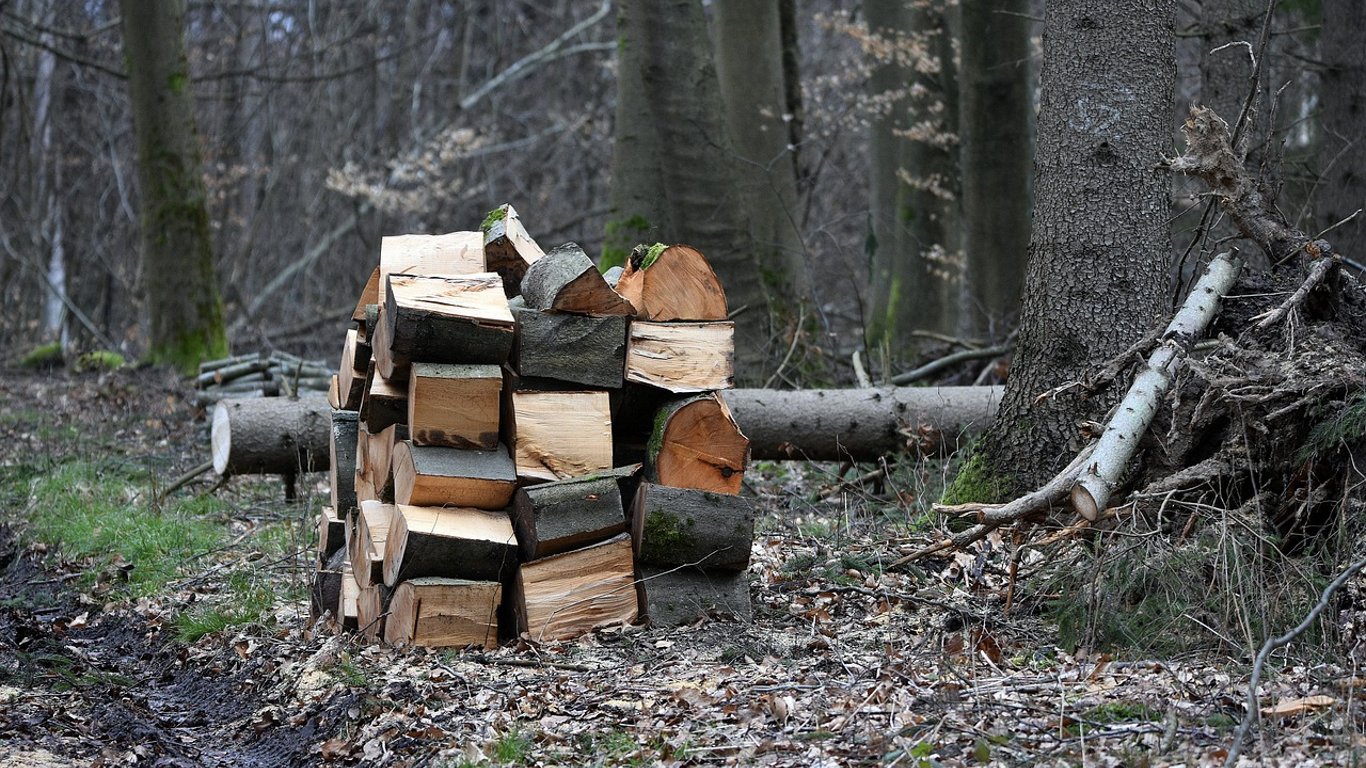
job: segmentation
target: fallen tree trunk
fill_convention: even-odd
[[[924,453],[948,453],[964,446],[964,436],[977,433],[991,423],[1003,389],[999,387],[917,387],[786,391],[759,389],[739,389],[720,393],[749,441],[752,459],[790,459],[871,461],[912,447]]]
[[[789,460],[871,461],[912,448],[926,454],[947,454],[964,446],[967,438],[989,425],[1003,390],[998,387],[919,387],[783,391],[760,389],[731,390],[720,393],[743,432],[749,438],[752,459]],[[298,461],[289,444],[277,440],[281,422],[272,416],[245,418],[238,414],[273,408],[277,401],[300,404],[317,412],[322,426],[321,451],[312,453],[314,469],[326,469],[330,420],[331,408],[323,398],[293,401],[265,398],[233,401],[233,439],[253,446],[258,463],[232,467],[233,473],[278,472],[282,466],[296,466]]]
[[[220,401],[214,412],[211,434],[213,469],[219,474],[279,474],[290,475],[303,471],[326,470],[330,464],[332,410],[325,397],[304,398],[262,398]]]

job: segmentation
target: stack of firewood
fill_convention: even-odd
[[[480,232],[384,237],[379,262],[357,305],[332,387],[332,504],[321,516],[315,613],[333,610],[339,625],[394,644],[491,646],[521,634],[534,641],[570,638],[597,627],[649,619],[656,624],[677,624],[714,611],[748,616],[749,598],[745,577],[755,525],[752,504],[739,494],[750,447],[716,390],[733,386],[733,330],[720,284],[700,252],[685,246],[640,247],[612,285],[572,242],[545,253],[528,234],[511,205],[488,215]]]
[[[236,398],[282,396],[295,397],[307,392],[326,392],[333,372],[326,364],[302,359],[284,352],[263,353],[240,355],[201,363],[194,379],[196,402],[206,405],[224,398]]]

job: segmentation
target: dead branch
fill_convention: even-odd
[[[1333,255],[1318,257],[1310,267],[1307,277],[1295,292],[1280,305],[1260,318],[1255,328],[1259,330],[1264,330],[1283,320],[1288,313],[1304,301],[1312,290],[1321,283],[1333,267],[1339,263],[1340,259]],[[1318,251],[1317,245],[1324,241],[1317,241],[1308,245],[1307,249]]]

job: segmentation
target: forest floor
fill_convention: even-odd
[[[883,565],[931,540],[933,523],[920,510],[942,484],[945,466],[925,460],[898,466],[881,488],[841,487],[830,465],[760,464],[746,478],[763,511],[749,574],[755,614],[750,624],[717,617],[678,629],[617,628],[567,643],[508,647],[490,652],[395,650],[308,626],[307,583],[313,569],[315,520],[327,493],[322,476],[312,476],[295,504],[285,504],[279,481],[238,479],[216,486],[211,474],[162,498],[161,488],[207,458],[207,424],[181,384],[164,373],[0,373],[0,768],[79,765],[236,766],[692,765],[1219,765],[1244,710],[1251,648],[1169,657],[1088,653],[1067,646],[1055,624],[1026,610],[1004,611],[1008,547],[994,538],[975,551],[893,571]],[[1275,707],[1244,752],[1242,765],[1345,765],[1366,756],[1366,721],[1354,692],[1363,681],[1345,658],[1322,652],[1317,663],[1276,664],[1261,684],[1261,706]]]

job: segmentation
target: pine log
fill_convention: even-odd
[[[415,446],[408,442],[400,442],[395,447],[393,458],[395,499],[398,503],[419,506],[443,506],[450,505],[492,510],[503,510],[511,501],[517,485],[517,470],[504,445],[500,444],[490,451],[467,450],[430,446]]]
[[[519,489],[514,499],[513,513],[522,559],[528,561],[567,551],[609,538],[625,531],[626,523],[621,494],[617,479],[610,476],[589,476],[581,478],[547,483]]]
[[[735,390],[720,393],[751,443],[751,459],[788,459],[873,461],[910,450],[928,455],[948,455],[966,446],[971,436],[984,430],[990,423],[1002,395],[1002,387],[914,387],[787,391],[756,389]]]
[[[338,632],[354,632],[358,627],[357,601],[359,596],[360,587],[353,575],[353,566],[348,560],[343,565],[335,614],[336,618],[336,628]]]
[[[372,271],[360,294],[350,319],[357,324],[365,323],[367,308],[378,304],[381,279],[381,268],[377,265]]]
[[[385,305],[388,300],[388,278],[395,274],[461,276],[484,271],[483,232],[472,231],[433,235],[413,234],[382,237],[376,304]]]
[[[630,303],[621,298],[605,281],[591,260],[576,243],[566,243],[554,249],[530,266],[522,282],[521,294],[527,308],[590,315],[633,315],[634,309]]]
[[[499,277],[492,272],[453,277],[395,274],[388,277],[389,296],[380,317],[389,354],[376,357],[380,373],[388,378],[394,378],[394,371],[416,361],[454,363],[486,363],[500,365],[508,359],[513,341],[514,324]]]
[[[343,573],[347,555],[344,547],[332,552],[325,561],[319,563],[310,594],[310,623],[314,623],[325,613],[329,611],[336,616],[340,598],[343,578],[352,579],[349,572]]]
[[[329,560],[339,551],[345,550],[345,518],[338,515],[334,507],[323,507],[319,514],[318,535],[318,545],[319,563],[325,563]]]
[[[357,601],[357,620],[358,630],[367,641],[374,643],[383,638],[385,624],[393,590],[382,583],[373,583],[367,587],[359,590]]]
[[[630,538],[623,533],[605,542],[523,564],[518,571],[514,609],[519,629],[536,642],[574,637],[602,626],[634,622],[639,613]]]
[[[472,645],[495,648],[498,640],[498,612],[502,597],[502,586],[498,583],[427,577],[403,582],[395,588],[389,606],[389,614],[385,623],[385,641],[395,646],[414,645],[429,647],[458,647]]]
[[[395,374],[400,378],[388,379],[379,374],[375,365],[371,365],[366,382],[366,390],[359,409],[359,415],[372,434],[377,434],[393,424],[406,424],[408,420],[408,383],[403,377],[409,374],[406,370],[396,370]]]
[[[368,353],[363,360],[356,357],[357,344],[357,333],[354,329],[347,332],[342,355],[337,375],[339,398],[344,410],[357,410],[365,390],[366,372],[370,361]]]
[[[243,474],[275,474],[292,475],[302,471],[320,471],[330,459],[330,407],[323,396],[310,396],[301,398],[266,398],[220,401],[215,409],[211,432],[213,469],[220,475]]]
[[[697,250],[685,245],[664,246],[657,244],[649,247],[640,246],[633,252],[616,284],[616,290],[635,307],[637,319],[651,321],[724,321],[728,318],[726,296],[719,280],[703,255]]]
[[[691,567],[678,567],[667,569],[646,566],[641,568],[644,613],[651,627],[670,627],[690,624],[704,617],[722,614],[747,622],[753,618],[748,576],[744,573],[717,572]]]
[[[513,365],[522,376],[550,378],[594,387],[617,388],[622,387],[626,345],[627,319],[624,315],[588,316],[521,308],[513,312],[516,318],[516,337],[513,353]]]
[[[631,323],[626,356],[626,381],[647,384],[672,392],[681,393],[728,389],[734,386],[734,324],[730,322],[688,323],[656,323],[638,321]]]
[[[409,377],[407,399],[407,421],[414,445],[439,446],[490,451],[497,447],[499,440],[499,411],[503,380],[501,369],[494,365],[469,365],[426,363],[414,363]]]
[[[392,587],[403,581],[420,577],[436,576],[486,581],[501,581],[510,575],[518,563],[516,534],[507,513],[460,507],[420,507],[400,504],[396,507],[387,539],[383,571],[385,584]]]
[[[514,458],[519,479],[530,482],[566,479],[610,469],[612,465],[612,436],[609,398],[606,392],[511,392],[512,429],[515,439]]]
[[[357,469],[357,458],[356,451],[358,444],[359,414],[353,410],[333,410],[332,415],[330,450],[330,490],[332,507],[340,515],[348,515],[357,508],[356,492],[354,479]]]
[[[490,213],[481,228],[484,234],[485,271],[496,272],[502,279],[506,294],[511,297],[520,293],[520,285],[529,267],[544,255],[544,251],[529,234],[523,225],[517,212],[510,204],[504,204]]]
[[[352,565],[355,580],[361,588],[382,582],[385,554],[389,532],[397,508],[393,505],[365,501],[354,521],[347,544],[348,558]]]
[[[654,430],[647,447],[646,476],[653,482],[661,485],[733,494],[740,492],[749,452],[749,441],[740,430],[724,401],[715,392],[674,401],[661,408],[654,420]]]
[[[751,500],[742,496],[668,487],[642,481],[637,492],[632,511],[632,534],[639,564],[662,567],[695,566],[717,571],[730,572],[742,571],[748,567],[754,534],[755,509]]]

